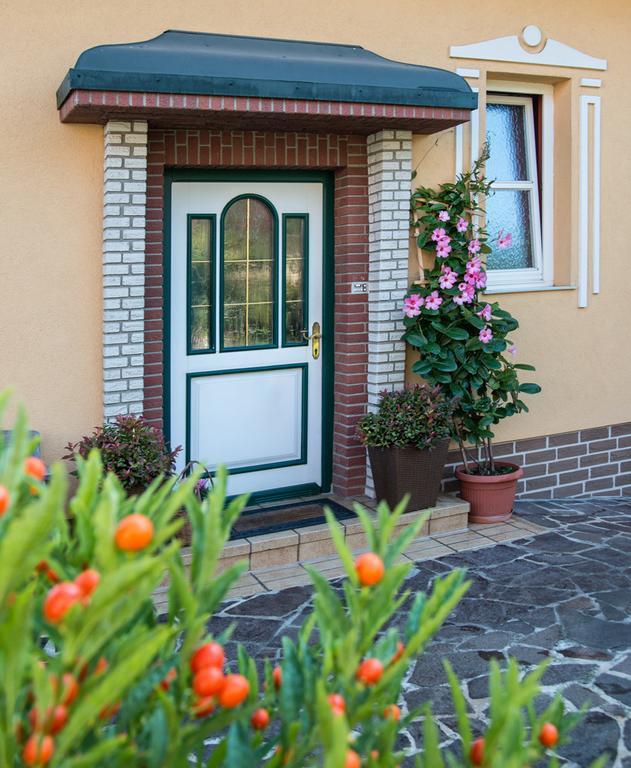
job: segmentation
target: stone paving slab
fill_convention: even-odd
[[[545,658],[551,661],[536,708],[543,709],[556,693],[560,693],[571,711],[588,702],[589,711],[571,743],[560,750],[562,765],[584,768],[598,755],[606,753],[613,768],[631,768],[631,499],[606,499],[518,502],[511,532],[503,528],[489,534],[476,525],[469,530],[485,538],[487,545],[476,549],[474,540],[435,536],[434,543],[421,545],[407,554],[416,562],[406,585],[413,590],[427,590],[435,576],[454,567],[465,567],[473,585],[426,652],[408,672],[400,705],[404,711],[431,698],[445,745],[456,741],[455,719],[441,660],[448,657],[459,675],[478,733],[484,730],[487,707],[488,661],[515,656],[526,671]],[[304,584],[275,592],[270,590],[287,582],[279,568],[251,575],[261,586],[261,593],[250,597],[241,596],[226,602],[209,627],[216,633],[236,621],[235,635],[226,648],[231,658],[236,654],[235,642],[242,642],[259,663],[263,658],[279,658],[282,634],[296,635],[311,607],[312,589]],[[402,739],[402,747],[412,755],[421,746],[420,723],[413,723]],[[337,575],[334,564],[325,557],[318,562],[331,578]],[[414,765],[411,756],[403,765]]]

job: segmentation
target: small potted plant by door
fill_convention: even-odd
[[[175,468],[175,459],[181,448],[169,451],[166,445],[163,433],[146,422],[142,416],[128,415],[119,415],[114,420],[94,429],[92,435],[86,436],[76,443],[69,443],[66,447],[68,454],[63,458],[72,462],[77,455],[86,460],[92,449],[99,448],[105,472],[114,473],[128,495],[139,495],[159,476],[172,476]]]
[[[395,507],[406,494],[410,495],[408,509],[414,511],[431,507],[435,504],[439,491],[448,452],[452,404],[437,387],[417,385],[398,391],[382,393],[375,413],[369,413],[362,417],[358,425],[359,436],[363,444],[367,446],[377,500],[386,500],[390,507]]]
[[[405,341],[420,351],[420,357],[413,365],[413,370],[430,384],[440,386],[447,396],[455,400],[452,434],[460,449],[462,464],[456,471],[462,497],[471,503],[470,522],[493,523],[506,520],[511,516],[518,481],[524,473],[515,463],[494,460],[492,441],[494,434],[492,427],[504,419],[528,409],[521,395],[540,392],[539,384],[519,382],[520,370],[534,370],[533,366],[513,362],[517,350],[509,337],[518,327],[518,322],[496,302],[489,302],[481,293],[486,286],[487,277],[483,257],[491,252],[487,231],[481,224],[485,213],[479,201],[492,192],[490,183],[483,178],[483,168],[489,152],[487,147],[470,172],[461,175],[456,183],[442,184],[438,190],[420,187],[412,195],[412,205],[417,241],[421,254],[430,251],[433,265],[422,269],[419,282],[411,287],[404,300]],[[512,248],[511,235],[499,232],[495,246],[501,248]]]

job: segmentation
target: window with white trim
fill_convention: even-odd
[[[552,259],[552,167],[553,155],[552,86],[504,82],[489,82],[486,101],[486,133],[490,148],[490,157],[486,166],[486,176],[493,181],[494,193],[486,199],[486,223],[492,252],[487,256],[488,286],[490,290],[519,290],[552,285],[553,276]],[[501,249],[498,244],[499,238],[511,233],[510,245]]]

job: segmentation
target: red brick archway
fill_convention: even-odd
[[[286,132],[222,131],[202,129],[159,129],[149,130],[147,170],[144,411],[146,418],[157,427],[163,428],[163,377],[165,364],[163,342],[164,332],[163,299],[164,294],[163,253],[164,167],[292,169],[329,170],[335,171],[334,206],[334,243],[335,283],[333,456],[332,479],[334,492],[344,495],[362,494],[365,486],[365,451],[355,436],[357,418],[365,411],[367,402],[368,319],[367,295],[351,295],[351,282],[368,280],[368,191],[366,136]]]

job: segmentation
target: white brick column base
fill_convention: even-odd
[[[369,136],[367,140],[369,210],[369,321],[368,344],[368,410],[375,410],[380,391],[403,388],[405,379],[405,346],[401,339],[403,331],[401,306],[404,294],[408,287],[409,234],[412,160],[412,135],[410,131],[385,130]],[[373,494],[372,477],[368,469],[366,491],[369,496]]]
[[[120,414],[142,413],[143,408],[144,303],[147,157],[147,121],[123,122],[109,121],[104,128],[103,270],[103,392],[104,419],[108,420]]]

